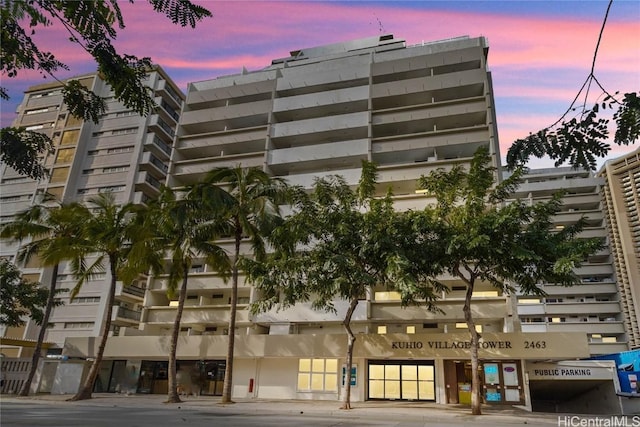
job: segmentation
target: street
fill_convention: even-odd
[[[385,415],[363,411],[357,413],[351,412],[344,415],[317,412],[310,413],[274,410],[242,412],[243,407],[224,407],[213,405],[209,407],[148,406],[80,405],[67,403],[43,402],[34,403],[9,401],[0,404],[2,427],[88,427],[133,427],[186,426],[195,427],[228,426],[232,427],[249,426],[299,427],[376,426],[407,427],[432,426],[461,426],[470,425],[472,420],[451,419],[426,421],[423,416],[403,415]],[[517,422],[498,423],[506,427],[510,426],[537,425],[524,422]],[[550,425],[544,422],[539,425]],[[473,424],[479,424],[474,419]]]

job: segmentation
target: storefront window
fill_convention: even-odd
[[[324,391],[333,392],[337,391],[338,377],[338,366],[337,359],[299,359],[298,386],[298,391]]]
[[[429,362],[413,362],[409,361],[385,362],[376,362],[372,361],[369,365],[369,377],[368,382],[369,386],[368,390],[370,399],[382,399],[423,400],[435,400],[435,385],[434,366]]]

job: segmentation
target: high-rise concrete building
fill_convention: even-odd
[[[618,274],[618,284],[623,315],[631,349],[640,349],[640,199],[640,148],[635,151],[605,163],[598,174],[604,181],[602,196],[604,209],[607,221],[613,256]]]
[[[168,182],[173,187],[193,183],[214,167],[257,166],[272,175],[309,188],[315,177],[338,174],[355,187],[361,174],[361,160],[371,160],[379,165],[380,195],[393,188],[396,209],[420,209],[431,201],[426,195],[416,193],[416,180],[431,171],[470,161],[477,148],[487,146],[494,166],[500,166],[491,75],[487,65],[488,46],[485,39],[464,37],[411,46],[389,34],[350,42],[293,51],[289,57],[277,59],[264,69],[189,84],[171,160]],[[433,313],[420,306],[403,308],[398,295],[384,288],[374,289],[360,301],[352,318],[352,328],[358,335],[352,376],[352,400],[381,399],[429,400],[444,403],[464,402],[469,396],[469,341],[462,309],[466,287],[454,277],[443,277],[451,290],[438,304],[443,313]],[[346,338],[341,324],[347,303],[336,300],[337,313],[316,312],[307,304],[299,304],[291,309],[252,315],[248,305],[259,296],[241,277],[237,321],[233,397],[336,399],[340,396],[341,369],[346,353]],[[483,394],[486,402],[524,404],[531,402],[525,378],[532,361],[590,356],[585,332],[520,333],[515,299],[487,283],[476,286],[472,310],[482,334]],[[178,350],[180,380],[184,390],[204,394],[220,394],[224,377],[231,288],[204,260],[194,260],[189,279]],[[126,328],[108,341],[105,360],[124,361],[127,371],[137,371],[139,381],[128,388],[141,393],[167,392],[167,351],[176,308],[166,293],[166,277],[149,278],[139,329]],[[64,350],[69,357],[91,357],[94,351],[90,339],[68,338]],[[114,365],[113,373],[105,375],[109,383],[127,383]]]
[[[606,180],[588,171],[563,167],[558,168],[530,170],[522,179],[522,183],[512,197],[532,203],[549,201],[554,193],[565,190],[561,211],[554,217],[552,226],[557,229],[574,224],[582,217],[586,217],[586,227],[579,237],[590,238],[601,238],[606,247],[590,257],[575,271],[582,283],[571,287],[558,286],[552,283],[541,284],[546,296],[518,295],[518,313],[521,323],[522,332],[580,332],[588,334],[589,350],[592,355],[608,354],[628,350],[629,339],[624,326],[624,317],[621,311],[621,301],[618,289],[611,242],[608,237],[601,197],[601,192]]]
[[[295,51],[260,70],[190,83],[181,112],[166,176],[168,185],[178,187],[196,182],[214,167],[254,166],[288,182],[310,188],[315,177],[338,174],[355,187],[361,174],[362,159],[377,163],[381,196],[391,186],[397,210],[421,209],[433,200],[416,190],[418,178],[435,170],[469,162],[478,147],[488,147],[493,166],[500,167],[492,83],[487,63],[488,47],[486,39],[463,37],[411,46],[389,34]],[[344,367],[347,341],[341,325],[348,303],[335,300],[336,313],[316,312],[306,303],[284,310],[251,315],[248,305],[260,295],[240,277],[233,383],[233,397],[338,400],[344,380],[352,381],[352,400],[389,399],[466,403],[470,396],[470,343],[462,310],[466,286],[453,276],[441,278],[451,289],[437,303],[442,312],[433,313],[418,305],[403,308],[398,294],[380,286],[362,297],[353,315],[351,327],[357,334],[353,370],[348,376]],[[566,294],[549,285],[549,294],[558,291],[557,299],[528,304],[485,283],[476,285],[471,308],[481,336],[482,397],[486,403],[527,405],[548,395],[563,380],[574,374],[582,381],[581,392],[612,378],[610,368],[564,369],[551,361],[582,358],[627,346],[611,264],[606,251],[593,257],[581,273],[587,290]],[[127,200],[142,202],[154,194],[164,175],[158,174],[150,157],[166,162],[160,142],[171,143],[171,135],[162,132],[176,124],[160,112],[133,131],[134,126],[87,128],[87,147],[77,150],[68,175],[75,177],[60,190],[63,197],[107,184],[93,173],[129,166],[130,170],[118,170],[122,180],[107,185],[126,191]],[[221,394],[224,376],[231,288],[204,259],[194,259],[190,274],[178,345],[178,380],[184,393]],[[107,342],[100,389],[150,393],[167,393],[167,356],[176,307],[166,292],[167,276],[148,277],[143,301],[138,299],[133,309],[142,308],[139,321],[120,328]],[[86,364],[81,361],[95,355],[94,329],[67,335],[63,351],[70,360],[60,363],[57,373],[46,372],[40,377],[60,385],[57,391],[75,392]],[[570,205],[593,217],[585,235],[605,236],[594,177],[578,173],[568,183],[587,188]],[[127,136],[137,141],[113,145],[134,147],[131,163],[94,163],[90,156],[115,154],[106,141]],[[602,336],[583,325],[581,306],[592,305],[584,324],[597,325]],[[557,225],[566,224],[582,213],[567,211]],[[531,200],[547,197],[551,190],[537,189]],[[168,82],[157,92],[169,103]],[[531,306],[543,312],[518,313]],[[221,241],[231,251],[233,242]],[[578,328],[561,328],[572,322]],[[83,316],[78,322],[95,321]],[[249,254],[248,242],[241,249]]]
[[[43,160],[50,177],[37,181],[20,175],[5,165],[0,166],[1,188],[0,207],[2,224],[11,221],[15,214],[42,200],[42,195],[47,192],[64,202],[83,201],[98,193],[111,192],[119,203],[142,202],[156,195],[160,186],[166,179],[173,141],[184,96],[163,70],[159,66],[149,73],[144,83],[150,88],[158,106],[157,111],[145,118],[116,102],[112,89],[95,73],[75,77],[80,83],[106,99],[107,110],[97,123],[81,120],[70,114],[62,98],[62,85],[56,82],[31,87],[26,92],[13,125],[44,133],[53,139],[54,152],[45,156]],[[105,315],[109,277],[105,273],[91,278],[72,302],[67,291],[59,295],[65,304],[55,308],[50,319],[52,326],[48,329],[46,341],[61,348],[68,337],[94,337],[100,334]],[[138,327],[144,294],[143,284],[124,287],[119,282],[112,324],[115,335],[122,326]],[[51,276],[51,268],[42,268],[35,257],[30,263],[21,267],[26,278],[48,284]],[[37,335],[37,327],[31,323],[24,328],[11,328],[3,332],[3,336],[18,339],[34,339]],[[58,273],[58,287],[72,289],[76,283],[64,263]],[[2,241],[0,256],[13,259],[20,245]],[[2,348],[4,354],[23,357],[29,354],[28,348]]]

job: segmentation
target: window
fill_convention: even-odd
[[[68,148],[64,149],[60,149],[58,150],[55,162],[56,164],[63,163],[68,163],[72,161],[75,153],[75,148]]]
[[[127,171],[129,167],[127,166],[115,166],[113,167],[109,167],[103,168],[102,172],[105,173],[111,173]]]
[[[125,187],[126,186],[123,185],[119,186],[114,186],[102,187],[98,188],[98,193],[117,192],[119,192],[124,191]]]
[[[61,167],[63,168],[59,168],[53,169],[53,170],[50,177],[50,182],[53,183],[65,183],[69,172],[69,168],[67,167]]]
[[[386,292],[375,292],[375,296],[374,297],[376,301],[400,301],[401,297],[400,293],[393,291],[388,291],[390,292],[384,291]]]
[[[98,296],[93,296],[89,297],[77,297],[70,301],[71,303],[76,304],[92,303],[96,303],[100,302],[100,297]]]
[[[138,131],[137,127],[135,128],[130,128],[113,130],[111,134],[114,135],[134,134]]]
[[[377,327],[377,333],[380,334],[386,334],[387,332],[387,327],[386,325],[382,325]]]
[[[27,115],[41,113],[49,111],[49,107],[44,107],[46,108],[42,108],[31,110],[26,111],[25,114]],[[55,110],[58,107],[56,106],[51,108]]]
[[[73,145],[77,143],[79,135],[79,130],[73,130],[69,131],[65,131],[62,135],[60,145]]]
[[[87,152],[87,155],[90,156],[98,155],[100,151],[101,150],[91,150]]]
[[[415,326],[411,325],[410,325],[406,327],[406,333],[409,334],[414,334],[416,333],[416,329]]]
[[[523,299],[519,299],[518,302],[520,304],[537,304],[541,303],[541,300],[538,298],[521,298]]]
[[[109,148],[107,151],[108,154],[118,153],[122,153],[129,152],[133,151],[133,146],[122,146],[124,147],[119,147]]]
[[[106,277],[106,273],[95,273],[90,276],[89,280],[94,281],[104,280]]]
[[[331,392],[337,391],[338,387],[338,363],[337,359],[325,359],[321,358],[315,359],[306,359],[299,359],[298,386],[298,391]]]
[[[94,327],[94,322],[65,322],[64,324],[64,328],[67,329],[90,329]]]
[[[85,175],[89,175],[95,173],[95,169],[83,169],[82,174]]]

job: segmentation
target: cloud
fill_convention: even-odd
[[[132,3],[121,2],[126,28],[120,32],[114,43],[121,52],[150,57],[164,68],[176,83],[185,91],[188,83],[241,72],[242,68],[257,70],[269,65],[272,59],[286,57],[293,50],[377,35],[382,32],[394,34],[412,44],[465,35],[487,37],[490,45],[488,63],[493,75],[498,125],[503,154],[512,141],[553,122],[566,110],[589,72],[607,2],[571,3],[582,9],[580,14],[571,13],[565,2],[549,2],[547,11],[530,2],[509,3],[486,2],[487,7],[475,12],[461,2],[380,3],[374,2],[295,2],[200,1],[215,17],[199,22],[196,29],[173,26],[167,18],[153,11],[147,2]],[[640,67],[640,24],[632,2],[618,2],[613,5],[601,42],[596,65],[596,76],[608,90],[631,91],[640,87],[637,71]],[[37,41],[71,67],[71,72],[60,73],[62,77],[93,71],[95,66],[83,50],[66,41],[69,35],[57,26],[37,31]],[[37,74],[24,73],[15,79],[3,79],[3,85],[9,87],[13,101],[2,105],[2,123],[7,126],[24,89],[43,80]],[[528,8],[535,8],[535,14],[528,13]],[[595,97],[600,92],[592,88]]]

